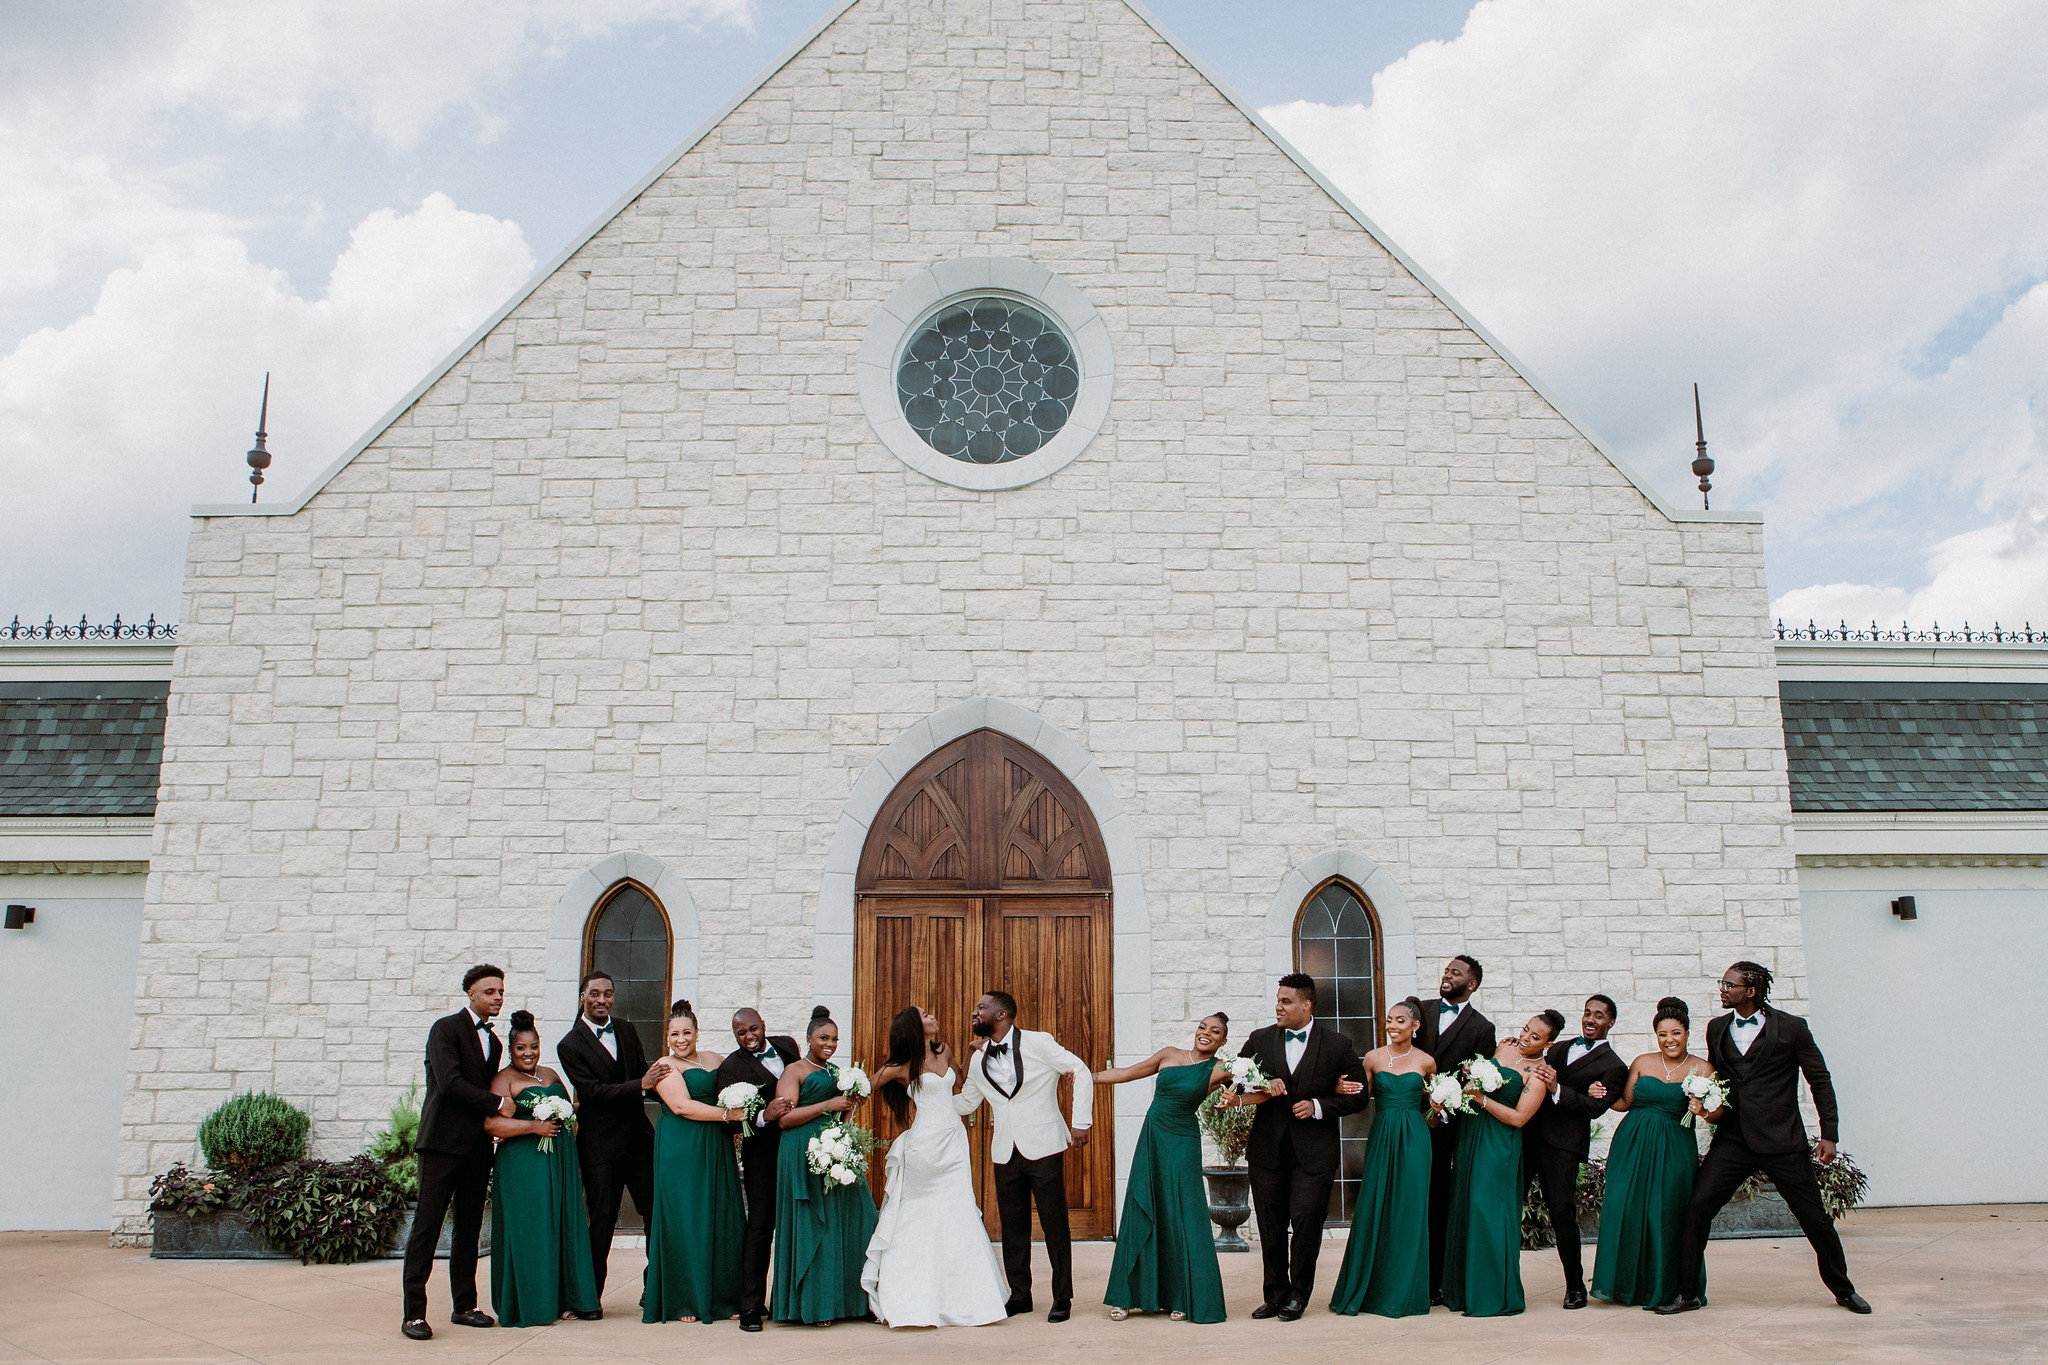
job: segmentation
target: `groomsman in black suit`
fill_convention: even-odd
[[[746,1229],[744,1238],[740,1313],[741,1328],[752,1333],[762,1330],[776,1216],[776,1175],[781,1133],[778,1120],[794,1106],[794,1101],[777,1097],[775,1090],[784,1070],[800,1056],[797,1042],[789,1036],[767,1036],[762,1015],[750,1008],[742,1008],[733,1015],[732,1028],[737,1047],[726,1056],[713,1079],[718,1092],[737,1082],[756,1086],[764,1103],[742,1140],[741,1152],[746,1200]]]
[[[1584,1001],[1581,1036],[1556,1042],[1547,1052],[1549,1098],[1523,1128],[1525,1166],[1538,1178],[1557,1238],[1557,1249],[1566,1280],[1565,1309],[1580,1309],[1588,1306],[1577,1217],[1577,1183],[1579,1170],[1589,1157],[1591,1124],[1622,1096],[1629,1069],[1605,1041],[1618,1016],[1614,1001],[1604,994],[1595,994]]]
[[[1494,1025],[1469,1002],[1483,980],[1483,967],[1475,958],[1461,953],[1448,962],[1440,979],[1440,997],[1422,1001],[1423,1022],[1414,1044],[1433,1057],[1439,1074],[1447,1074],[1474,1057],[1491,1058],[1498,1047]],[[1453,1116],[1433,1129],[1429,1217],[1429,1253],[1432,1304],[1442,1303],[1442,1269],[1459,1120]]]
[[[1255,1059],[1275,1084],[1271,1094],[1227,1095],[1221,1103],[1258,1105],[1246,1151],[1264,1270],[1264,1301],[1251,1317],[1298,1321],[1308,1305],[1341,1150],[1339,1120],[1365,1107],[1367,1094],[1338,1095],[1337,1082],[1348,1078],[1364,1084],[1365,1072],[1354,1046],[1344,1034],[1313,1019],[1317,985],[1311,976],[1297,972],[1279,979],[1275,1024],[1251,1032],[1239,1055]]]
[[[607,1279],[608,1258],[624,1193],[629,1191],[644,1218],[652,1207],[652,1128],[644,1105],[644,1092],[656,1083],[666,1068],[662,1060],[649,1067],[638,1032],[630,1022],[621,1024],[612,1017],[616,989],[609,973],[594,971],[583,976],[579,992],[579,1019],[557,1043],[557,1057],[575,1093],[578,1109],[577,1145],[585,1198],[594,1275],[600,1299]]]
[[[454,1210],[448,1273],[454,1324],[482,1328],[494,1327],[495,1319],[477,1308],[476,1271],[479,1231],[492,1166],[493,1144],[483,1128],[488,1115],[514,1116],[514,1099],[491,1092],[490,1083],[498,1070],[503,1047],[491,1024],[504,1005],[504,974],[498,967],[484,964],[473,967],[462,978],[469,1005],[431,1025],[425,1052],[426,1086],[417,1140],[418,1200],[404,1258],[402,1332],[408,1338],[427,1341],[434,1333],[425,1319],[428,1282],[441,1229],[452,1201]]]
[[[1838,1104],[1823,1056],[1803,1018],[1767,1006],[1773,973],[1755,962],[1733,963],[1720,980],[1721,1004],[1733,1012],[1716,1017],[1707,1026],[1707,1059],[1730,1085],[1730,1110],[1718,1121],[1710,1148],[1699,1169],[1685,1215],[1678,1296],[1655,1310],[1666,1315],[1700,1309],[1698,1274],[1714,1217],[1748,1176],[1762,1170],[1787,1203],[1816,1254],[1820,1277],[1842,1307],[1863,1315],[1873,1311],[1850,1281],[1842,1244],[1824,1205],[1812,1167],[1813,1156],[1798,1106],[1798,1079],[1803,1074],[1811,1091],[1820,1126],[1817,1155],[1822,1164],[1834,1160],[1838,1138]]]

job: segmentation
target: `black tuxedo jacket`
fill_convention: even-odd
[[[438,1020],[431,1026],[425,1050],[426,1087],[416,1147],[421,1150],[465,1156],[485,1141],[484,1118],[500,1111],[503,1099],[488,1088],[499,1068],[503,1045],[494,1034],[488,1036],[488,1053],[485,1048],[486,1035],[477,1028],[466,1008]]]
[[[1414,1043],[1434,1058],[1439,1074],[1447,1074],[1474,1057],[1492,1058],[1498,1048],[1494,1025],[1467,1000],[1448,1033],[1440,1037],[1438,1031],[1440,999],[1432,998],[1420,1002],[1423,1014],[1422,1025]]]
[[[736,1048],[725,1056],[714,1077],[715,1091],[722,1092],[729,1084],[745,1083],[757,1086],[764,1105],[775,1098],[778,1079],[756,1056]],[[764,1160],[772,1164],[779,1149],[781,1130],[775,1123],[764,1128],[749,1120],[743,1139],[742,1159],[750,1173]],[[800,1058],[797,1042],[789,1036],[775,1035],[767,1038],[768,1045],[782,1060],[785,1070]]]
[[[1839,1138],[1837,1098],[1823,1057],[1804,1019],[1765,1005],[1761,1033],[1745,1056],[1729,1038],[1733,1013],[1718,1016],[1707,1025],[1708,1058],[1718,1073],[1731,1083],[1732,1111],[1717,1124],[1716,1142],[1732,1135],[1755,1153],[1805,1152],[1809,1144],[1798,1107],[1797,1088],[1800,1073],[1805,1075],[1819,1119],[1821,1136],[1833,1142]]]
[[[646,1112],[640,1082],[648,1066],[637,1029],[625,1021],[613,1020],[619,1055],[614,1059],[581,1016],[556,1045],[557,1058],[574,1091],[578,1107],[577,1145],[580,1162],[589,1165],[638,1160],[652,1155],[653,1129]]]
[[[1576,1156],[1581,1163],[1589,1157],[1591,1124],[1622,1097],[1630,1067],[1603,1041],[1568,1068],[1565,1063],[1567,1051],[1575,1039],[1567,1039],[1554,1044],[1546,1054],[1546,1062],[1558,1072],[1560,1085],[1555,1101],[1546,1099],[1524,1128],[1524,1143],[1535,1142]],[[1605,1086],[1606,1098],[1592,1099],[1586,1092],[1595,1082]]]
[[[1269,1077],[1285,1080],[1287,1094],[1258,1104],[1246,1154],[1251,1165],[1271,1168],[1279,1164],[1283,1136],[1290,1140],[1295,1162],[1306,1171],[1319,1174],[1336,1170],[1340,1152],[1339,1119],[1364,1109],[1370,1092],[1342,1096],[1335,1091],[1339,1080],[1347,1077],[1363,1083],[1367,1077],[1351,1040],[1322,1021],[1312,1021],[1300,1065],[1292,1071],[1286,1066],[1284,1031],[1276,1023],[1251,1032],[1239,1055],[1256,1058]],[[1320,1100],[1322,1118],[1296,1119],[1292,1106],[1303,1100]]]

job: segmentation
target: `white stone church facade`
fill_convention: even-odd
[[[1038,758],[1100,838],[1082,882],[1110,919],[1089,1008],[1123,1061],[1181,1042],[1211,1009],[1261,1023],[1308,897],[1339,884],[1368,907],[1383,992],[1429,994],[1443,958],[1468,951],[1488,965],[1480,1005],[1506,1024],[1604,989],[1637,1027],[1666,992],[1709,1008],[1713,976],[1738,956],[1772,964],[1794,1010],[1806,986],[1759,522],[1661,502],[1345,200],[1125,0],[856,0],[656,172],[296,502],[198,509],[148,872],[115,1225],[140,1227],[150,1174],[191,1154],[193,1125],[231,1090],[267,1086],[310,1107],[323,1144],[352,1150],[416,1074],[423,1035],[472,961],[498,961],[551,1040],[569,1023],[594,913],[621,884],[641,888],[671,926],[668,988],[715,1016],[749,1003],[792,1032],[816,1001],[860,1011],[862,858],[900,781],[953,740],[991,730]],[[995,303],[1033,321],[964,335],[1031,355],[975,417],[976,368],[918,410],[899,365],[947,310]],[[1145,1097],[1118,1094],[1117,1144],[1129,1149]]]

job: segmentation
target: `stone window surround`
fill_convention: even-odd
[[[1080,290],[1041,264],[1011,257],[962,257],[940,262],[912,274],[874,313],[856,358],[858,389],[865,414],[877,439],[908,466],[939,482],[976,492],[1023,487],[1053,474],[1075,460],[1105,426],[1114,386],[1114,361],[1105,323]],[[1002,464],[976,465],[939,453],[918,436],[901,413],[895,375],[904,347],[929,318],[947,305],[985,294],[1011,298],[1037,309],[1058,324],[1073,347],[1080,371],[1080,387],[1065,425],[1051,441],[1032,453]]]
[[[576,1017],[587,925],[593,912],[621,882],[634,881],[647,890],[668,917],[672,938],[671,997],[696,999],[699,995],[701,944],[698,912],[684,876],[661,860],[643,852],[628,850],[609,854],[572,879],[553,911],[546,946],[541,1018],[558,1022],[558,1026],[542,1028],[543,1061],[556,1067],[555,1039]]]

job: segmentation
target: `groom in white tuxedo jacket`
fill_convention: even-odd
[[[1071,1247],[1062,1158],[1068,1146],[1084,1147],[1092,1120],[1092,1069],[1048,1034],[1015,1027],[1016,1003],[1007,992],[991,991],[980,998],[974,1017],[973,1033],[987,1040],[976,1052],[954,1106],[964,1118],[986,1101],[991,1111],[993,1163],[1009,1299],[1006,1309],[1011,1316],[1031,1310],[1031,1212],[1034,1199],[1051,1263],[1053,1300],[1048,1322],[1067,1321],[1072,1297]],[[1057,1086],[1062,1074],[1074,1076],[1072,1128],[1059,1109]]]

